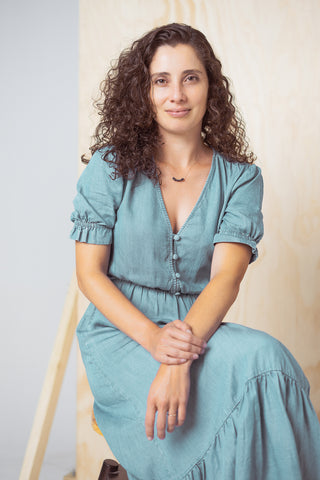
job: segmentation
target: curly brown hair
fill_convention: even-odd
[[[133,43],[131,47],[122,52],[117,62],[109,71],[100,86],[101,96],[95,105],[101,118],[93,136],[94,144],[90,149],[92,153],[101,148],[108,147],[103,155],[104,160],[112,164],[114,168],[114,178],[120,176],[127,178],[133,173],[141,172],[155,181],[159,180],[160,173],[153,159],[157,150],[162,144],[149,92],[151,84],[149,67],[157,48],[163,45],[175,46],[179,44],[187,44],[193,47],[206,69],[209,83],[207,109],[203,119],[201,133],[204,143],[225,156],[227,160],[232,162],[251,163],[255,160],[255,156],[248,148],[248,143],[246,139],[244,122],[233,103],[233,96],[230,91],[228,79],[223,75],[221,63],[215,55],[211,46],[203,33],[185,24],[171,23],[154,29]],[[83,157],[83,161],[89,162]]]

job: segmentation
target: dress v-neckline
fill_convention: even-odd
[[[157,190],[161,206],[168,226],[171,232],[172,236],[176,235],[180,235],[197,209],[203,197],[208,185],[214,169],[214,164],[215,152],[213,152],[210,169],[205,183],[197,200],[179,231],[175,233],[173,230],[164,200],[159,182],[156,185],[156,190]]]

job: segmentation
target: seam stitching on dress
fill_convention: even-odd
[[[295,383],[298,388],[308,395],[308,392],[306,392],[304,387],[298,383],[297,379],[279,369],[270,369],[253,376],[245,382],[243,392],[241,396],[237,402],[234,405],[218,429],[214,437],[212,442],[211,442],[206,450],[190,469],[185,472],[182,477],[177,478],[176,480],[182,480],[197,466],[203,461],[208,452],[213,446],[223,427],[233,413],[238,407],[242,401],[244,397],[246,392],[246,388],[251,381],[256,379],[262,377],[269,375],[275,372],[280,373],[285,377],[286,377]]]
[[[218,230],[217,235],[229,235],[235,237],[242,237],[247,239],[254,243],[256,243],[255,242],[249,234],[247,234],[239,232],[235,232],[227,229],[223,231],[219,231]]]
[[[99,357],[94,357],[91,353],[89,348],[85,343],[85,349],[86,347],[89,362],[99,368],[99,371],[108,384],[109,387],[115,392],[121,395],[121,397],[130,402],[130,398],[122,391],[113,385],[113,384],[105,373],[103,367],[102,369],[103,366],[99,360],[96,359]],[[131,417],[127,417],[130,418],[131,420]]]
[[[74,227],[79,230],[88,229],[93,230],[101,228],[103,230],[105,229],[112,230],[112,228],[105,225],[100,224],[97,222],[93,222],[82,220],[75,220],[74,223]]]
[[[102,375],[106,380],[108,384],[112,390],[117,392],[125,398],[126,400],[130,401],[133,399],[128,398],[123,392],[116,388],[113,385],[105,374],[103,370],[99,361],[94,361],[93,363],[98,367]],[[161,455],[165,458],[165,455],[163,450],[162,450],[158,439],[154,438],[154,440],[155,444]],[[144,418],[136,417],[135,418],[127,417],[127,418],[131,420],[135,420],[139,419],[143,421],[144,421]],[[168,474],[170,475],[170,471],[166,469]],[[93,356],[89,353],[91,360]]]

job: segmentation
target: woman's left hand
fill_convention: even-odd
[[[176,426],[180,426],[184,423],[186,416],[186,412],[190,388],[190,366],[192,362],[181,365],[168,365],[162,364],[159,369],[151,385],[147,401],[147,408],[145,420],[145,426],[146,434],[149,440],[154,439],[154,425],[157,412],[157,422],[156,420],[157,434],[159,439],[164,439],[166,427],[168,432],[173,432]]]

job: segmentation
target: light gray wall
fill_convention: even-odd
[[[0,182],[1,217],[1,260],[0,287],[2,319],[2,331],[0,349],[1,389],[0,478],[7,480],[17,479],[31,427],[38,399],[53,345],[67,290],[74,266],[73,243],[68,237],[70,229],[69,216],[71,212],[77,174],[77,133],[78,5],[76,0],[35,0],[27,1],[2,0],[0,6],[1,89],[0,94],[1,169]],[[64,473],[74,465],[75,445],[75,393],[76,389],[75,350],[72,354],[46,456],[46,468],[56,472],[55,478],[59,479],[58,468]],[[50,476],[43,471],[40,477],[47,480]]]

